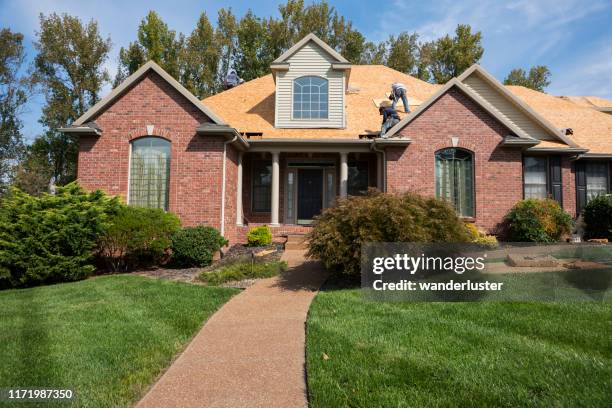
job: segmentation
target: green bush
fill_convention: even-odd
[[[219,270],[208,272],[203,272],[199,278],[210,285],[218,285],[222,283],[233,281],[238,281],[246,279],[269,278],[277,275],[287,269],[287,264],[283,261],[272,261],[268,262],[239,262],[219,269]]]
[[[496,237],[493,235],[489,235],[484,232],[479,230],[473,223],[466,223],[466,228],[470,237],[470,242],[486,248],[498,248],[499,244]]]
[[[271,229],[267,226],[261,226],[255,227],[250,229],[247,236],[248,246],[266,246],[271,244],[272,240],[272,234]]]
[[[508,240],[516,242],[557,242],[565,235],[569,234],[573,225],[571,216],[565,212],[555,200],[547,199],[527,199],[518,202],[508,213],[505,218],[505,222],[507,226],[507,236]]]
[[[184,228],[176,232],[172,237],[173,262],[177,265],[185,267],[198,266],[207,266],[212,262],[213,256],[222,246],[227,245],[228,242],[215,228],[207,226],[197,226]]]
[[[584,221],[586,225],[586,238],[605,238],[612,239],[612,195],[601,195],[589,201],[584,210]]]
[[[9,195],[3,198],[0,208],[0,287],[19,287],[83,279],[92,273],[95,269],[92,263],[93,253],[98,237],[109,227],[108,218],[121,207],[117,198],[109,198],[99,191],[86,192],[75,183],[71,183],[65,186],[57,188],[55,195],[47,194],[35,197],[17,189],[12,189]]]
[[[171,237],[180,227],[180,222],[177,216],[163,210],[129,206],[121,206],[117,214],[110,219],[111,224],[106,232],[99,238],[99,254],[113,271],[125,271],[137,267],[159,263],[164,257],[171,246]]]
[[[315,219],[312,230],[308,235],[308,256],[320,259],[327,268],[345,274],[358,275],[360,271],[361,245],[367,242],[469,242],[470,238],[462,220],[458,217],[455,211],[447,202],[432,198],[424,198],[415,194],[393,195],[369,190],[368,195],[340,200],[335,206],[328,209]]]

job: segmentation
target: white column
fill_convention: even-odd
[[[238,152],[237,171],[237,175],[236,198],[236,223],[239,227],[243,225],[243,215],[242,194],[243,172],[242,160],[243,156],[243,152]]]
[[[348,189],[348,165],[347,160],[348,152],[341,152],[340,155],[341,160],[340,167],[340,196],[343,198],[347,197]]]
[[[279,152],[275,151],[277,152],[272,152],[272,170],[271,203],[271,226],[279,226]]]

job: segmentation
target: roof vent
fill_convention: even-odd
[[[348,86],[347,91],[346,89],[346,94],[358,94],[360,92],[360,88],[358,86],[354,86]]]

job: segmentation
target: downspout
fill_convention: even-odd
[[[227,145],[232,143],[236,141],[239,135],[235,135],[232,139],[224,142],[223,149],[223,153],[222,176],[222,181],[221,204],[221,209],[220,230],[220,234],[224,237],[225,230],[224,226],[225,204],[226,180],[226,165],[227,149]]]
[[[371,149],[376,152],[381,153],[382,159],[381,173],[382,181],[382,188],[383,192],[387,192],[386,179],[386,154],[385,150],[383,150],[376,148],[376,141],[374,140],[371,145]]]

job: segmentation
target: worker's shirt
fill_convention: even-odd
[[[402,89],[405,91],[407,91],[407,89],[405,85],[401,83],[393,83],[392,85],[392,89],[393,93],[396,93],[397,90]]]
[[[391,117],[399,120],[399,116],[395,110],[391,108],[386,108],[383,112],[383,123],[385,123],[389,117]]]

